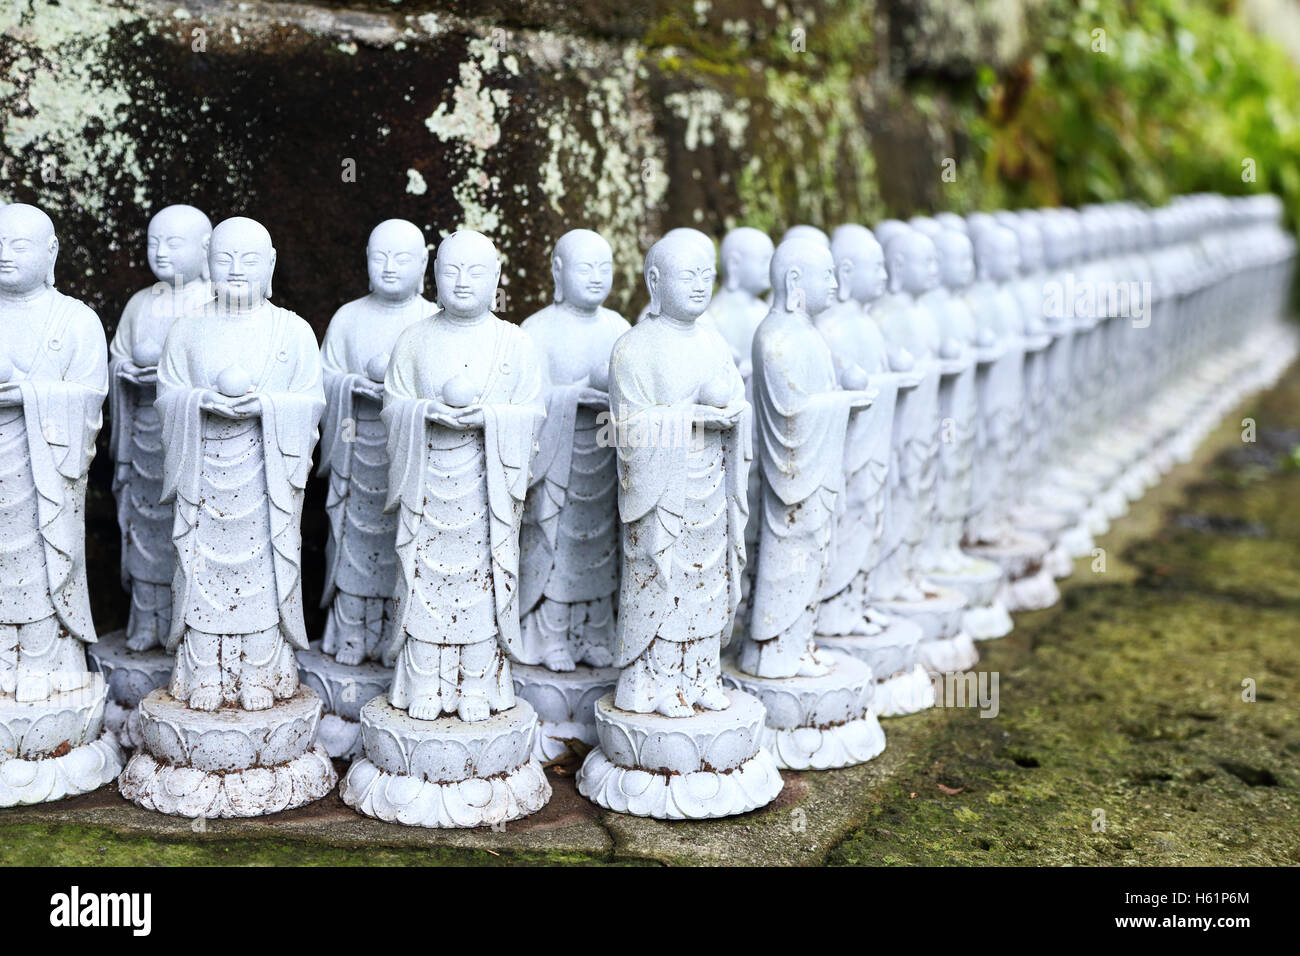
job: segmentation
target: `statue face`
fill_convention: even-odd
[[[939,262],[937,252],[932,241],[921,234],[913,232],[901,236],[891,244],[887,261],[891,277],[896,277],[896,285],[903,291],[914,296],[938,287],[940,281]]]
[[[492,310],[500,272],[500,264],[490,240],[480,234],[466,231],[452,234],[439,246],[435,264],[435,276],[439,303],[452,317],[475,318]]]
[[[257,306],[265,301],[275,265],[275,252],[261,226],[250,220],[227,220],[213,231],[209,261],[211,279],[219,301],[230,307],[249,308]]]
[[[602,241],[584,240],[575,236],[575,241],[565,244],[563,248],[558,247],[553,261],[557,287],[563,300],[583,310],[592,310],[602,305],[611,290],[613,269],[612,253],[608,245]]]
[[[42,214],[25,215],[24,211],[31,207],[11,206],[0,210],[0,290],[8,294],[27,295],[45,285],[53,267],[57,245],[52,246],[53,234]]]
[[[975,268],[971,245],[964,235],[949,230],[937,239],[937,243],[943,252],[939,260],[941,279],[944,285],[950,288],[959,289],[967,286],[973,281]]]
[[[372,232],[367,247],[367,269],[370,290],[382,298],[400,302],[412,298],[420,292],[427,263],[427,254],[422,235],[413,224],[395,220],[383,223]]]
[[[857,257],[851,260],[852,266],[848,277],[850,293],[853,299],[859,302],[871,302],[883,295],[887,287],[888,278],[883,251],[878,244],[865,244]]]
[[[726,263],[727,275],[735,278],[737,287],[753,296],[758,297],[766,293],[770,287],[769,274],[772,249],[768,248],[747,248],[729,255]]]
[[[827,249],[824,256],[810,257],[800,265],[798,288],[802,291],[804,309],[811,316],[815,316],[825,310],[830,303],[838,286],[835,274],[834,262]]]
[[[690,242],[675,243],[671,254],[664,257],[663,263],[654,265],[648,279],[651,285],[652,296],[657,299],[660,313],[676,319],[695,321],[707,308],[711,300],[715,274],[713,258]]]

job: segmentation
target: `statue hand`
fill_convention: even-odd
[[[377,382],[366,377],[359,377],[353,385],[353,392],[359,394],[378,402],[382,402],[384,398],[384,387],[382,382]]]
[[[21,392],[19,386],[16,382],[7,382],[0,385],[0,406],[13,406],[22,404]]]
[[[453,412],[453,418],[461,429],[483,428],[485,424],[485,415],[482,405],[473,405],[458,409]]]
[[[715,406],[695,404],[694,409],[694,420],[695,424],[708,428],[720,430],[732,427],[738,422],[743,407],[741,403],[720,408]]]

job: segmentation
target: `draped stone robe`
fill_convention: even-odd
[[[558,649],[575,662],[607,667],[612,661],[620,556],[617,511],[617,474],[613,444],[598,442],[603,420],[608,418],[608,397],[600,408],[578,401],[595,372],[604,382],[614,341],[631,327],[620,315],[602,307],[591,320],[582,319],[554,304],[529,317],[522,326],[536,346],[546,370],[546,411],[522,523],[521,663],[537,665]]]
[[[744,529],[748,514],[747,488],[753,425],[743,381],[724,341],[712,330],[661,316],[649,316],[620,338],[611,357],[610,381],[613,439],[617,442],[623,563],[615,662],[621,668],[615,704],[625,710],[685,715],[697,702],[715,709],[725,706],[719,679],[719,649],[730,640],[745,562]],[[740,411],[731,427],[691,429],[698,403],[703,393]]]
[[[321,606],[328,609],[321,648],[328,655],[344,650],[358,660],[378,658],[391,635],[392,600],[396,563],[396,515],[384,513],[388,489],[387,431],[381,419],[382,402],[357,388],[368,381],[371,362],[381,362],[385,368],[400,333],[412,324],[437,311],[439,307],[420,296],[392,305],[372,295],[344,304],[330,321],[320,353],[327,406],[322,423],[319,477],[329,477],[326,507],[330,531],[326,547],[326,571]]]
[[[870,607],[869,578],[879,558],[885,526],[891,439],[896,402],[903,376],[891,371],[885,339],[868,311],[854,301],[833,305],[815,318],[815,326],[828,343],[838,376],[853,365],[865,372],[876,395],[871,405],[849,411],[844,451],[845,487],[837,501],[835,530],[817,618],[816,633],[835,636],[878,633],[880,628]]]
[[[844,444],[852,394],[840,389],[829,347],[805,314],[773,309],[760,325],[753,344],[754,391],[758,441],[756,447],[762,486],[759,549],[748,627],[737,656],[740,669],[755,676],[775,678],[825,672],[825,665],[817,659],[813,631],[834,535],[837,500],[844,486]]]
[[[0,692],[17,693],[21,699],[41,699],[52,690],[70,690],[85,685],[87,678],[83,644],[96,642],[87,589],[84,544],[84,505],[87,472],[94,453],[107,387],[107,350],[102,326],[94,313],[81,302],[48,288],[23,305],[0,305],[0,360],[11,369],[7,377],[17,390],[7,390],[0,413]]]
[[[938,393],[941,370],[937,355],[938,333],[927,311],[917,306],[914,299],[904,293],[887,297],[875,311],[885,340],[894,350],[905,350],[915,362],[912,372],[916,383],[907,382],[900,390],[895,409],[890,471],[890,492],[881,560],[872,579],[873,598],[884,600],[919,600],[923,595],[917,583],[919,550],[935,512],[940,432]]]
[[[929,313],[937,334],[937,350],[940,356],[940,377],[938,395],[939,439],[934,515],[926,534],[920,561],[924,570],[958,570],[964,559],[959,550],[963,528],[971,503],[979,424],[977,410],[977,365],[973,348],[976,336],[975,319],[966,301],[946,288],[939,288],[919,298],[917,304]]]
[[[135,293],[125,307],[109,349],[110,452],[114,466],[113,486],[121,541],[121,581],[131,600],[126,634],[129,648],[141,651],[164,644],[171,622],[174,551],[171,540],[172,507],[162,503],[163,473],[162,424],[154,404],[157,396],[156,367],[168,332],[178,316],[201,311],[213,297],[212,288],[206,281],[192,281],[178,288],[161,281]]]
[[[986,281],[982,281],[973,286],[969,295],[979,327],[978,369],[976,383],[978,422],[974,492],[965,532],[966,539],[973,544],[988,544],[997,540],[1005,530],[1006,514],[1017,503],[1009,494],[1016,471],[1017,460],[1024,452],[1026,409],[1023,326],[1019,313],[1019,304],[1008,288]]]
[[[293,648],[307,649],[301,597],[301,508],[319,421],[325,405],[318,348],[310,326],[296,314],[267,302],[250,314],[225,314],[213,308],[179,318],[168,335],[158,370],[158,410],[163,427],[164,467],[163,502],[174,502],[173,540],[176,554],[172,620],[166,649],[178,652],[171,693],[187,701],[196,690],[247,705],[252,691],[269,691],[276,698],[292,696],[298,685]],[[216,390],[220,373],[235,366],[248,375],[258,402],[248,417],[234,418],[200,408],[205,389]]]
[[[396,667],[389,699],[396,708],[409,709],[413,702],[442,713],[458,712],[464,698],[484,698],[493,712],[514,706],[514,690],[503,648],[515,656],[523,654],[519,614],[520,525],[537,435],[543,418],[540,364],[526,332],[489,314],[473,323],[459,323],[440,312],[408,327],[397,339],[386,378],[383,419],[387,427],[390,474],[387,508],[398,512],[393,636],[384,654],[385,663]],[[455,428],[429,420],[430,413],[453,411],[440,400],[444,387],[453,377],[466,381],[485,419],[481,427]]]

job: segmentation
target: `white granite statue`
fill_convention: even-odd
[[[714,242],[708,235],[697,229],[690,227],[675,227],[664,234],[662,238],[676,242],[684,239],[696,246],[705,254],[715,257]],[[639,313],[636,322],[639,323],[650,314],[651,303],[647,303]],[[699,319],[702,326],[708,328],[712,328],[712,319],[706,314]]]
[[[984,368],[1001,354],[994,342],[979,338],[976,320],[965,298],[974,278],[975,267],[972,244],[965,232],[948,229],[929,219],[940,266],[940,286],[923,294],[917,302],[929,312],[937,333],[940,378],[938,398],[939,430],[939,468],[934,519],[918,559],[926,579],[961,594],[967,603],[961,622],[964,632],[976,640],[1003,637],[1013,628],[1010,613],[999,598],[1003,575],[998,565],[971,555],[962,549],[963,531],[978,483],[974,465],[981,434],[977,403],[977,368]],[[931,670],[943,672],[966,669],[975,662],[967,657],[935,657],[936,644],[922,648]]]
[[[782,241],[771,262],[774,305],[755,333],[753,351],[756,450],[762,481],[758,506],[761,522],[757,567],[747,623],[734,659],[724,663],[727,683],[756,697],[766,705],[771,747],[779,765],[793,769],[821,769],[853,765],[870,759],[884,750],[884,735],[871,708],[874,679],[870,668],[855,657],[818,649],[813,634],[832,552],[839,500],[844,488],[844,443],[850,412],[869,408],[874,395],[865,370],[855,365],[838,373],[830,349],[812,322],[827,307],[836,288],[836,268],[830,249],[811,239],[796,237]]]
[[[768,311],[768,305],[764,298],[771,288],[769,273],[774,247],[772,241],[765,233],[751,227],[739,227],[728,232],[721,242],[721,287],[712,300],[706,315],[731,348],[733,358],[745,381],[749,382],[752,359],[751,351],[754,332]]]
[[[922,627],[923,638],[918,657],[932,671],[962,670],[973,665],[978,655],[962,624],[967,602],[960,593],[924,578],[919,562],[936,514],[942,422],[939,412],[939,385],[944,373],[941,330],[933,314],[918,299],[940,284],[939,258],[933,242],[920,231],[900,231],[885,245],[890,294],[873,311],[890,348],[906,352],[915,363],[920,383],[900,390],[893,428],[891,494],[882,557],[871,579],[877,602],[886,613],[905,617]]]
[[[879,560],[886,533],[892,429],[900,386],[914,388],[920,380],[911,373],[911,358],[902,350],[891,351],[871,313],[872,306],[886,291],[888,280],[883,251],[870,229],[849,223],[834,230],[831,250],[836,265],[837,287],[836,301],[815,317],[815,326],[828,343],[841,385],[861,368],[876,396],[871,406],[850,410],[844,453],[845,488],[837,503],[836,527],[816,625],[818,646],[854,654],[869,666],[877,682],[872,707],[881,716],[908,714],[932,705],[935,697],[928,674],[916,660],[922,630],[916,623],[883,613],[872,601],[871,576]]]
[[[123,747],[136,748],[141,742],[137,706],[146,693],[167,684],[175,657],[162,647],[170,629],[174,551],[171,542],[172,508],[161,502],[163,479],[162,423],[155,408],[156,369],[168,331],[178,316],[203,310],[213,297],[207,262],[212,226],[206,214],[188,205],[167,206],[151,219],[147,233],[147,260],[157,282],[135,293],[126,305],[109,348],[110,451],[114,465],[113,488],[121,537],[121,579],[131,599],[127,629],[106,634],[88,653],[92,666],[104,675],[110,689],[105,724],[116,733]]]
[[[177,655],[170,686],[152,691],[138,705],[144,745],[131,759],[118,782],[123,795],[147,808],[189,817],[256,816],[292,808],[325,796],[337,779],[324,748],[314,741],[323,708],[316,693],[300,685],[294,651],[307,648],[301,597],[301,507],[324,401],[319,353],[313,332],[302,318],[269,302],[276,254],[266,228],[251,219],[237,217],[220,222],[211,235],[209,268],[216,296],[209,308],[177,317],[167,337],[156,375],[164,454],[163,501],[173,503],[173,542],[176,554],[171,621],[166,647]]]
[[[589,754],[577,778],[579,792],[608,809],[659,818],[702,818],[741,813],[772,801],[782,786],[771,752],[762,746],[765,710],[754,697],[721,686],[719,653],[731,635],[745,560],[744,537],[752,427],[742,379],[720,334],[696,324],[711,300],[715,269],[714,253],[687,235],[662,238],[648,253],[644,271],[651,302],[647,316],[616,342],[609,377],[613,435],[617,444],[623,565],[614,661],[621,669],[615,693],[600,699],[595,710],[600,747]]]
[[[613,263],[611,247],[599,234],[575,228],[557,241],[551,260],[555,289],[554,302],[523,322],[542,364],[546,410],[521,529],[522,562],[520,588],[521,637],[512,670],[517,693],[531,704],[539,715],[538,756],[546,761],[566,752],[570,738],[595,745],[594,704],[614,687],[618,672],[612,667],[619,564],[615,448],[601,429],[609,419],[608,361],[616,339],[631,327],[621,316],[602,306],[612,287]]]
[[[107,689],[101,676],[87,671],[85,646],[96,641],[86,582],[84,508],[87,475],[108,387],[106,340],[99,319],[86,305],[54,289],[54,268],[59,248],[52,221],[37,207],[17,203],[0,207],[0,327],[6,331],[0,345],[0,617],[0,807],[43,802],[91,791],[112,780],[123,760],[114,735],[102,728]]]
[[[406,220],[394,219],[380,223],[371,232],[365,249],[370,293],[343,306],[331,318],[320,353],[327,406],[322,423],[319,475],[328,479],[327,513],[330,527],[322,603],[327,615],[321,645],[298,654],[299,677],[320,695],[326,707],[319,738],[332,758],[353,758],[359,751],[359,708],[390,685],[391,672],[379,659],[392,630],[395,571],[396,515],[383,513],[388,494],[387,433],[380,416],[384,397],[383,382],[391,352],[401,332],[438,309],[422,295],[428,255],[422,230]]]
[[[992,222],[974,230],[980,277],[966,295],[977,325],[981,353],[976,384],[980,429],[976,453],[976,491],[966,523],[965,539],[970,551],[1000,566],[1004,577],[1003,599],[1010,610],[1041,609],[1052,605],[1060,596],[1045,562],[1052,543],[1048,539],[1014,527],[1009,512],[1023,497],[1021,460],[1028,456],[1033,436],[1032,418],[1025,385],[1025,364],[1029,348],[1040,353],[1048,341],[1038,326],[1027,322],[1012,288],[1019,271],[1019,243],[1014,231]],[[972,633],[978,639],[998,635]]]
[[[491,313],[502,265],[488,237],[465,229],[451,234],[438,247],[434,265],[440,311],[408,327],[398,338],[385,377],[383,418],[388,430],[388,507],[397,512],[397,564],[392,633],[383,658],[395,667],[391,688],[360,709],[363,754],[353,763],[340,789],[342,799],[361,813],[391,822],[430,827],[469,827],[500,823],[530,814],[544,806],[552,791],[533,752],[538,718],[527,701],[516,699],[508,656],[525,657],[520,621],[520,527],[539,428],[544,417],[542,364],[527,333]]]

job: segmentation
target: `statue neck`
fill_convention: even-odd
[[[450,325],[459,328],[471,328],[484,324],[491,315],[491,312],[484,312],[468,317],[455,315],[445,308],[438,315]]]
[[[23,293],[0,292],[0,306],[11,307],[27,307],[35,303],[53,291],[52,287],[41,285],[31,292]]]
[[[597,305],[589,308],[584,308],[569,301],[560,300],[556,300],[555,305],[557,308],[581,319],[591,320],[597,318],[601,306]]]
[[[405,308],[418,298],[418,292],[412,294],[400,299],[394,299],[372,292],[369,297],[370,304],[378,308],[385,310],[397,311]]]

